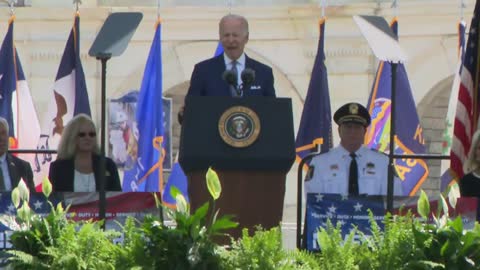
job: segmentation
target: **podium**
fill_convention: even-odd
[[[230,97],[209,97],[191,96],[186,99],[180,142],[179,162],[188,177],[188,191],[192,212],[206,202],[212,200],[207,190],[205,176],[207,170],[210,166],[218,173],[222,187],[222,193],[215,206],[220,215],[230,214],[235,216],[234,220],[239,222],[239,227],[228,232],[233,238],[241,237],[241,229],[248,228],[251,234],[258,224],[267,229],[280,225],[282,218],[286,179],[286,175],[295,160],[294,132],[291,100],[287,98],[259,97],[234,98]]]

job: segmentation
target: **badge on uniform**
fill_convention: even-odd
[[[332,174],[332,176],[336,176],[339,169],[339,168],[338,164],[333,164],[331,165],[330,166],[330,170]]]
[[[371,162],[366,163],[365,174],[370,175],[374,175],[376,174],[375,169],[375,164]]]
[[[312,165],[310,165],[305,178],[305,181],[308,181],[312,179],[313,178],[314,170],[314,166]]]

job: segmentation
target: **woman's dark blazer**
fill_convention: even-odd
[[[74,186],[74,158],[70,159],[58,159],[50,164],[49,173],[49,178],[52,184],[53,191],[58,192],[73,192]],[[121,186],[119,177],[118,170],[115,163],[111,159],[106,157],[106,164],[105,191],[121,191]],[[100,155],[92,155],[92,164],[95,177],[96,186],[96,190],[99,191],[100,189],[99,183],[100,167]]]

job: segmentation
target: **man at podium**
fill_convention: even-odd
[[[244,51],[245,46],[249,38],[248,21],[242,16],[234,14],[228,14],[221,19],[219,23],[219,35],[220,41],[224,49],[224,53],[210,59],[201,62],[195,65],[191,78],[190,85],[187,95],[208,96],[232,96],[236,97],[251,96],[275,96],[274,81],[273,73],[270,67],[255,60],[247,56]]]

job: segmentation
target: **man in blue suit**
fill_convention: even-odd
[[[248,22],[243,16],[232,14],[228,14],[221,19],[219,25],[219,37],[224,49],[224,53],[210,59],[201,62],[195,65],[191,78],[190,85],[187,95],[208,96],[275,96],[273,72],[271,68],[247,56],[244,52],[244,48],[249,38]],[[253,81],[247,84],[243,82],[241,74],[245,70],[255,73]],[[224,74],[227,69],[237,76],[228,84]],[[238,92],[232,90],[238,89]]]

